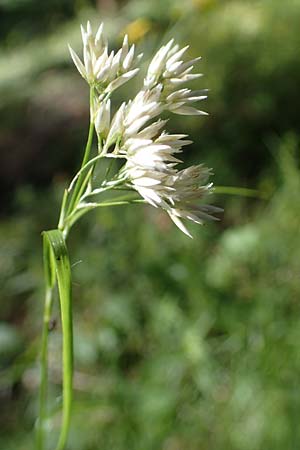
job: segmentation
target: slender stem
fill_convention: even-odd
[[[69,190],[65,189],[62,202],[60,214],[58,225],[58,229],[62,229],[63,227],[65,216],[66,211],[66,207],[68,195],[68,191]]]
[[[48,233],[55,259],[57,283],[58,285],[60,304],[62,328],[63,342],[63,400],[62,423],[60,434],[56,450],[63,450],[66,444],[70,426],[73,392],[73,336],[72,313],[72,293],[71,270],[67,247],[62,233],[58,230],[53,230]]]
[[[40,399],[40,414],[38,423],[37,444],[38,450],[44,450],[45,446],[45,420],[47,416],[46,406],[48,377],[48,363],[47,359],[48,347],[49,322],[51,313],[52,297],[52,292],[57,280],[59,296],[61,315],[63,343],[63,389],[62,424],[57,446],[55,450],[63,450],[65,447],[70,426],[70,421],[72,405],[73,389],[73,337],[72,314],[72,293],[71,270],[67,247],[61,230],[55,229],[43,233],[43,250],[45,273],[46,295],[43,330],[42,345],[41,372]]]
[[[224,186],[214,186],[214,192],[217,194],[224,194],[241,196],[259,198],[265,198],[264,194],[259,191],[259,190],[240,187]]]
[[[68,193],[72,191],[74,187],[76,182],[82,173],[84,172],[90,167],[94,168],[95,163],[99,160],[105,157],[106,158],[110,158],[111,160],[116,159],[123,159],[126,157],[123,155],[101,154],[98,154],[98,155],[92,158],[84,165],[82,165],[80,169],[71,181],[67,191],[68,191]],[[107,179],[108,172],[107,174],[106,172],[105,179]]]
[[[51,316],[51,312],[53,300],[53,291],[54,283],[52,279],[53,269],[51,266],[51,261],[45,241],[43,251],[44,260],[45,282],[46,286],[43,318],[42,339],[40,362],[40,379],[39,402],[39,416],[37,424],[37,430],[36,441],[38,450],[44,450],[45,442],[45,423],[47,416],[47,411],[46,406],[47,402],[48,370],[48,348],[49,326]]]
[[[83,172],[85,172],[88,168],[93,166],[95,162],[104,157],[102,156],[104,155],[97,155],[97,156],[91,159],[84,165],[82,165],[82,166],[73,179],[72,179],[68,189],[68,192],[71,192],[74,187],[76,182]]]
[[[94,120],[91,113],[90,120],[90,122],[87,142],[81,166],[81,168],[85,166],[89,159],[93,140],[94,128]],[[80,190],[81,184],[84,178],[84,172],[80,172],[79,176],[76,182],[72,196],[70,202],[68,210],[69,214],[72,211],[78,199],[78,194]],[[92,86],[90,89],[90,108],[91,106],[93,101],[94,95],[94,89]]]
[[[126,179],[127,178],[120,178],[115,181],[111,181],[106,183],[106,184],[99,188],[85,194],[80,198],[81,201],[88,197],[101,194],[102,193],[109,190],[113,190],[118,186],[123,184]]]
[[[40,363],[41,364],[40,371],[40,381],[39,404],[39,417],[37,427],[37,446],[38,450],[43,450],[45,441],[45,423],[47,416],[46,405],[47,401],[47,397],[48,373],[48,347],[49,325],[51,314],[51,309],[53,297],[53,290],[50,286],[46,290],[44,310],[43,324],[42,339],[41,358]]]
[[[71,415],[73,392],[73,338],[72,315],[72,309],[71,298],[69,295],[69,301],[65,302],[63,299],[64,295],[61,291],[66,289],[65,280],[61,281],[58,277],[59,291],[60,289],[61,309],[63,340],[63,418],[61,430],[56,450],[63,450],[65,446],[69,432]]]

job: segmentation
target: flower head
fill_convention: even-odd
[[[73,49],[69,46],[70,53],[74,63],[82,77],[91,85],[95,85],[100,92],[109,93],[113,91],[132,78],[139,70],[139,68],[134,68],[135,63],[143,56],[141,54],[134,58],[135,48],[134,44],[129,48],[127,34],[124,38],[122,46],[115,54],[114,50],[109,53],[107,42],[103,34],[103,24],[100,25],[96,34],[94,36],[90,22],[87,22],[86,30],[81,26],[82,39],[83,43],[83,63]]]
[[[192,142],[184,139],[187,135],[170,135],[164,132],[154,140],[131,139],[127,144],[126,154],[127,162],[125,166],[125,171],[132,186],[147,202],[156,207],[160,207],[166,211],[177,226],[188,236],[192,237],[181,219],[187,219],[201,225],[205,220],[216,220],[212,214],[222,210],[209,205],[198,204],[199,200],[203,200],[206,196],[212,192],[212,184],[207,181],[212,172],[203,165],[194,166],[178,171],[175,166],[182,161],[174,155],[182,152],[182,147]]]
[[[182,85],[203,75],[199,73],[191,73],[195,63],[201,59],[200,56],[189,61],[184,62],[182,58],[190,46],[181,48],[171,39],[167,44],[161,47],[150,62],[146,76],[144,80],[144,89],[152,89],[156,86],[160,86],[163,93],[165,108],[177,114],[190,115],[205,115],[206,113],[189,105],[197,101],[203,100],[207,98],[205,90],[201,91],[193,91],[186,88],[182,88]]]
[[[206,113],[194,107],[192,103],[207,99],[207,90],[192,90],[184,84],[200,77],[200,73],[192,73],[194,65],[200,58],[185,61],[184,56],[189,46],[181,48],[172,40],[160,48],[151,60],[141,89],[132,100],[122,103],[113,115],[111,112],[111,102],[109,98],[114,90],[133,76],[139,69],[134,66],[139,57],[134,58],[135,46],[129,46],[127,36],[124,38],[122,46],[116,53],[108,51],[108,46],[103,34],[102,24],[94,37],[89,21],[86,30],[82,28],[83,52],[83,63],[70,47],[71,56],[78,70],[90,85],[97,91],[92,100],[91,115],[98,137],[100,157],[120,158],[126,161],[111,180],[105,180],[103,185],[105,189],[115,186],[136,190],[147,203],[165,210],[176,225],[186,234],[191,237],[183,221],[188,220],[200,224],[207,220],[215,219],[214,214],[222,210],[206,204],[205,198],[213,191],[213,186],[209,179],[212,171],[201,164],[182,169],[177,169],[182,160],[183,148],[193,142],[184,134],[171,134],[165,131],[167,121],[159,116],[165,111],[185,115],[202,115]],[[101,187],[93,191],[89,191],[87,195],[99,194]]]

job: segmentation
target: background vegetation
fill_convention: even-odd
[[[62,190],[80,161],[88,120],[88,90],[70,62],[66,42],[80,49],[79,24],[90,18],[95,25],[104,19],[112,45],[117,47],[126,31],[144,53],[146,62],[154,50],[173,35],[181,44],[190,43],[189,56],[202,55],[201,69],[205,75],[199,82],[211,90],[206,107],[210,117],[172,121],[173,128],[190,134],[195,143],[186,156],[192,162],[202,161],[214,168],[216,185],[250,187],[259,190],[255,198],[215,195],[214,203],[226,209],[219,224],[192,228],[195,239],[190,241],[174,227],[164,213],[147,206],[120,207],[91,213],[75,228],[70,240],[74,279],[75,337],[75,403],[69,450],[297,450],[300,445],[299,417],[300,413],[300,292],[299,275],[300,247],[299,172],[300,0],[151,0],[106,1],[70,0],[0,0],[0,124],[0,186],[1,190],[0,253],[1,314],[0,331],[0,447],[7,450],[27,450],[33,448],[33,430],[37,409],[38,367],[43,293],[40,231],[55,227]],[[53,316],[50,363],[49,449],[55,440],[58,431],[61,384],[59,314],[56,306]],[[138,81],[132,81],[119,96],[134,95]]]

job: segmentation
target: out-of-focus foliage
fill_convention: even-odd
[[[75,450],[200,450],[294,450],[299,447],[300,375],[300,319],[299,312],[300,210],[298,204],[300,188],[299,151],[300,70],[299,43],[300,2],[296,0],[230,1],[205,0],[157,1],[139,0],[98,2],[96,11],[93,2],[45,2],[0,0],[2,49],[0,59],[1,126],[0,139],[1,152],[0,181],[4,200],[0,225],[0,268],[1,302],[0,343],[0,447],[9,450],[26,450],[33,447],[33,428],[37,410],[38,364],[43,296],[40,231],[55,227],[62,190],[80,158],[88,121],[87,90],[69,61],[65,42],[80,46],[78,24],[90,16],[95,24],[104,18],[113,44],[117,46],[125,30],[145,53],[145,61],[160,43],[173,36],[183,44],[191,43],[190,56],[203,55],[201,85],[211,89],[207,109],[211,113],[208,119],[174,119],[172,129],[190,133],[195,142],[189,158],[214,166],[216,184],[255,187],[265,196],[265,200],[215,196],[214,203],[226,208],[220,224],[192,228],[195,239],[190,241],[174,227],[163,213],[144,206],[121,207],[94,212],[75,228],[69,242],[74,280],[75,364],[75,403],[69,449]],[[53,444],[58,432],[61,383],[59,310],[55,306],[50,357],[49,445]],[[120,94],[122,98],[138,90],[138,80],[130,83]]]

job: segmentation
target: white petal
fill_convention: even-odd
[[[168,109],[174,113],[176,114],[187,115],[207,115],[209,114],[203,111],[199,110],[196,109],[196,108],[189,106],[181,106],[177,108],[172,108],[172,106]]]
[[[90,52],[88,46],[84,45],[83,53],[84,57],[84,64],[86,71],[88,79],[91,79],[93,74],[91,57]]]
[[[125,132],[126,135],[129,136],[135,135],[140,129],[151,117],[150,115],[145,115],[145,116],[140,118],[136,120],[128,127],[126,127]]]
[[[157,207],[161,204],[161,199],[158,194],[157,194],[152,190],[151,189],[142,187],[136,186],[136,189],[145,200],[152,205],[152,206]]]
[[[105,24],[101,23],[97,31],[95,38],[95,44],[97,45],[98,43],[102,43],[103,29],[104,25]]]
[[[169,84],[176,86],[186,82],[191,81],[200,77],[204,75],[202,74],[186,74],[186,75],[176,78],[171,78],[167,80]],[[191,69],[192,71],[192,68]]]
[[[123,68],[124,70],[128,70],[130,67],[132,63],[134,55],[135,47],[135,45],[133,44],[130,49],[123,62]]]
[[[168,102],[172,102],[178,100],[180,100],[186,96],[184,95],[188,95],[191,91],[190,89],[185,88],[183,89],[178,90],[174,92],[173,92],[167,96],[167,100]]]
[[[116,65],[118,65],[119,67],[120,64],[122,52],[122,49],[119,49],[114,58],[113,64]]]
[[[178,61],[181,57],[186,51],[189,47],[189,45],[187,45],[187,46],[179,50],[170,57],[167,62],[167,68],[176,61]]]
[[[147,187],[150,186],[154,186],[160,184],[161,182],[160,180],[152,179],[154,178],[144,177],[140,177],[142,178],[135,179],[134,182],[135,185]]]
[[[181,221],[179,218],[180,217],[175,216],[172,212],[173,210],[169,211],[168,212],[168,213],[172,220],[179,229],[185,234],[191,238],[193,238],[193,237],[189,232],[185,226]]]
[[[182,66],[183,62],[181,61],[177,61],[167,66],[167,69],[165,73],[164,71],[164,75],[165,77],[169,76],[178,69]]]
[[[122,47],[122,51],[120,61],[122,63],[127,55],[129,47],[128,44],[128,37],[127,33],[124,37]]]
[[[110,99],[106,102],[101,104],[101,105],[96,115],[95,123],[95,127],[98,134],[100,134],[105,131],[106,133],[108,129],[110,121],[110,107],[111,103]]]
[[[184,71],[192,66],[197,62],[202,59],[200,58],[202,57],[198,57],[196,58],[195,58],[187,62],[183,63],[179,69],[178,68],[177,76],[180,73],[184,72]]]
[[[157,120],[159,121],[155,122],[139,132],[138,135],[138,137],[146,139],[152,139],[161,129],[167,122],[167,120]]]
[[[106,89],[106,92],[111,92],[113,91],[128,81],[133,77],[136,75],[139,70],[139,68],[136,68],[122,75],[118,78],[114,80],[110,83]]]
[[[188,74],[184,76],[184,81],[191,81],[199,78],[203,76],[203,74],[199,73],[195,73],[197,74]]]
[[[126,140],[126,146],[129,152],[132,152],[137,150],[138,148],[150,145],[152,142],[152,140],[150,139],[132,138],[130,138]]]
[[[110,130],[107,139],[107,144],[110,145],[113,141],[116,135],[122,132],[123,128],[124,116],[124,112],[126,104],[126,102],[122,103],[118,110],[115,114],[113,118]]]
[[[172,45],[173,45],[174,39],[171,39],[169,42],[158,51],[152,60],[149,66],[148,71],[149,74],[159,75],[165,63],[167,55]]]
[[[192,97],[189,97],[185,100],[188,102],[194,102],[203,100],[207,99],[207,96],[196,96]]]
[[[92,35],[92,28],[90,22],[91,21],[87,21],[87,33],[88,37],[91,37]]]
[[[74,50],[68,45],[70,53],[70,54],[75,65],[79,72],[83,78],[86,78],[86,73],[85,68],[82,62]]]
[[[85,31],[83,26],[82,25],[80,26],[81,30],[82,40],[84,45],[87,45],[88,44],[87,33]]]
[[[101,70],[105,65],[108,58],[108,55],[107,50],[106,48],[98,58],[94,66],[94,71],[96,75]]]

